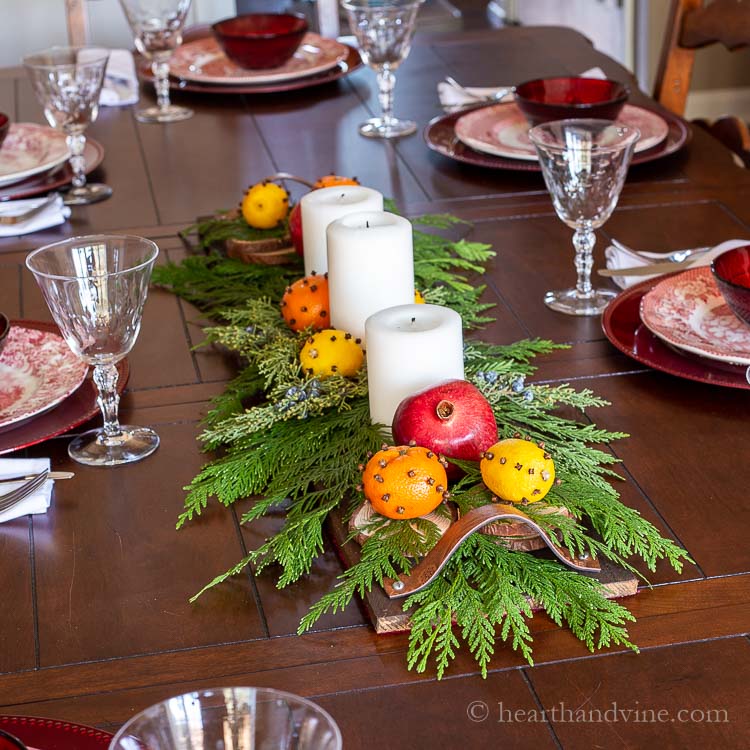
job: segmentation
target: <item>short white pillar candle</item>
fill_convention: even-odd
[[[305,275],[310,275],[314,272],[321,274],[327,272],[326,229],[331,222],[350,213],[364,211],[383,211],[383,195],[377,191],[363,186],[336,186],[314,190],[302,197],[300,202],[304,252]]]
[[[327,229],[329,309],[333,327],[344,330],[366,341],[365,322],[370,315],[385,308],[414,302],[414,278],[412,225],[407,219],[388,212],[365,212],[348,215],[329,224]]]
[[[464,379],[462,323],[460,315],[450,308],[427,304],[407,304],[384,309],[369,317],[366,322],[368,383],[371,422],[390,426],[397,407],[404,398],[418,391],[449,379]]]

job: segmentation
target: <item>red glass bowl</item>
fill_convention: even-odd
[[[556,77],[532,80],[521,84],[515,88],[515,101],[532,126],[551,121],[572,118],[587,118],[615,120],[628,98],[629,90],[624,84],[608,79],[602,79],[578,77]]]
[[[728,305],[738,318],[750,325],[750,244],[726,251],[713,260],[711,269],[718,288]]]
[[[0,113],[0,148],[9,131],[10,124],[10,120],[8,116],[4,113]]]
[[[214,24],[211,28],[218,42],[229,59],[245,69],[269,69],[279,67],[289,60],[299,46],[308,28],[308,24],[304,16],[288,13],[251,13],[223,20]]]

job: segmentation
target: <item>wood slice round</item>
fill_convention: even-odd
[[[540,536],[524,523],[517,522],[497,523],[490,524],[481,529],[479,533],[495,537],[510,550],[519,551],[532,551],[545,548],[547,546]],[[573,516],[565,507],[543,506],[538,509],[540,514],[547,514],[558,513],[569,517]]]
[[[373,518],[377,515],[370,502],[366,500],[352,515],[349,522],[349,529],[350,533],[358,532],[355,539],[361,546],[371,535],[364,529],[368,524],[372,522]],[[421,517],[436,524],[440,531],[441,537],[452,523],[452,519],[444,516],[433,511],[432,513]]]
[[[294,248],[291,244],[290,235],[279,238],[262,239],[250,241],[246,240],[228,239],[225,243],[227,256],[247,264],[280,265],[291,263],[298,258]]]

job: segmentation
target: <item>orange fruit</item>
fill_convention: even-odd
[[[269,182],[262,182],[252,186],[246,191],[241,204],[241,211],[244,218],[251,227],[259,229],[269,229],[276,226],[285,219],[289,210],[289,195],[285,189],[275,183]]]
[[[480,466],[482,477],[488,488],[501,499],[515,503],[526,504],[542,500],[554,484],[555,476],[555,467],[552,459],[542,446],[526,440],[511,438],[499,441],[485,451]]]
[[[318,179],[313,185],[313,189],[339,186],[358,185],[360,184],[357,178],[349,178],[331,173]]]
[[[426,448],[417,446],[384,447],[373,455],[365,467],[362,478],[363,492],[377,513],[392,519],[411,519],[429,514],[445,499],[449,496],[445,460]]]
[[[326,276],[314,274],[300,279],[287,288],[280,302],[282,316],[290,328],[295,331],[301,331],[309,327],[319,330],[323,329],[329,324],[329,300],[328,281]]]
[[[336,329],[326,329],[316,333],[308,338],[300,353],[300,362],[306,374],[324,377],[335,374],[347,377],[355,375],[362,366],[364,359],[364,353],[360,345],[360,339],[356,339],[348,332]]]

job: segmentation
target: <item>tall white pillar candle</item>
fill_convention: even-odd
[[[426,304],[409,304],[383,309],[366,320],[368,385],[371,422],[390,426],[397,407],[404,398],[418,391],[449,379],[464,379],[462,321],[458,313],[446,307]]]
[[[326,235],[327,226],[333,221],[354,212],[383,210],[383,195],[377,191],[363,186],[340,186],[313,190],[300,200],[304,253],[305,274],[310,275],[314,272],[322,274],[327,271]]]
[[[327,230],[327,246],[329,301],[329,309],[333,327],[344,330],[366,341],[365,322],[370,315],[385,308],[414,302],[414,277],[412,227],[408,219],[386,212],[367,212],[348,215],[329,224]]]

